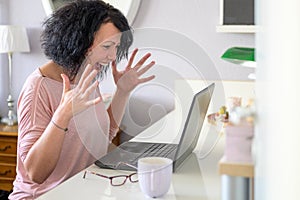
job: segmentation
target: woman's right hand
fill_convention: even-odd
[[[98,71],[95,69],[93,69],[92,65],[88,64],[83,72],[79,81],[76,87],[72,89],[71,90],[71,86],[69,78],[65,74],[61,74],[61,76],[63,80],[63,91],[61,101],[59,106],[64,112],[67,116],[64,116],[70,119],[77,114],[98,103],[102,100],[100,96],[96,98],[91,99],[91,95],[97,88],[99,83],[97,80],[93,82],[93,81],[97,75]]]

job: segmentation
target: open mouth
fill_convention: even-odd
[[[94,68],[100,72],[107,68],[109,65],[109,63],[103,63],[97,62],[94,66]]]
[[[102,71],[104,67],[104,65],[100,64],[102,63],[97,62],[94,67],[96,67],[94,68],[98,71]]]
[[[100,80],[102,80],[109,66],[109,63],[104,63],[106,64],[98,62],[94,65],[94,67],[98,72],[97,76],[96,78]]]

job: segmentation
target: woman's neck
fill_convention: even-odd
[[[63,68],[57,64],[52,61],[49,62],[39,68],[40,71],[42,75],[51,79],[61,82],[63,82],[61,75],[61,74],[65,72],[63,72]]]

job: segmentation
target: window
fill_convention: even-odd
[[[220,0],[220,26],[217,26],[217,31],[220,32],[255,32],[255,17],[254,12],[255,14],[254,8],[255,10],[254,0]]]

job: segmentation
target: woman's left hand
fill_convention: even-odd
[[[118,71],[117,68],[116,63],[114,60],[112,63],[112,71],[114,79],[115,84],[116,84],[118,89],[125,93],[129,93],[138,85],[142,83],[144,83],[151,80],[155,78],[155,76],[154,75],[143,78],[140,78],[141,74],[142,75],[150,69],[155,63],[154,61],[153,61],[148,64],[144,66],[143,67],[144,64],[151,55],[152,54],[148,53],[142,57],[134,67],[132,67],[133,62],[136,55],[139,49],[135,49],[132,54],[128,63],[124,71]]]

